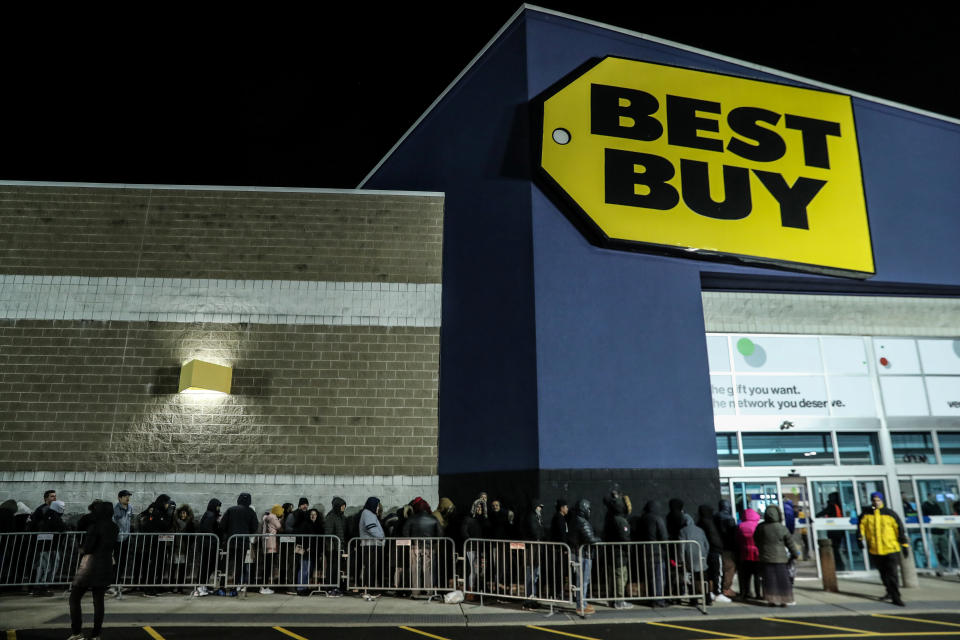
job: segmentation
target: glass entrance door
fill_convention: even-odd
[[[960,498],[957,478],[914,478],[917,489],[916,497],[920,507],[921,529],[926,551],[926,565],[920,565],[917,558],[918,566],[924,566],[939,573],[960,570],[960,559],[957,546],[960,518],[955,513]]]
[[[780,506],[780,487],[777,479],[764,480],[733,481],[734,500],[733,505],[738,521],[742,521],[744,509],[751,508],[758,513],[762,519],[767,506],[772,505]]]
[[[811,481],[811,499],[815,516],[813,526],[817,539],[828,539],[832,542],[834,561],[838,572],[867,570],[868,566],[865,551],[859,549],[856,539],[858,526],[857,519],[864,505],[869,503],[869,497],[872,492],[878,491],[886,495],[885,485],[882,479],[820,479]]]

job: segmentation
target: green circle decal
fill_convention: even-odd
[[[755,349],[755,345],[750,339],[746,338],[742,338],[737,341],[737,350],[744,356],[749,356],[753,354]]]

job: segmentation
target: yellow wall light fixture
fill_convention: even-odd
[[[195,359],[189,361],[182,366],[178,388],[179,393],[211,393],[230,394],[233,368]]]

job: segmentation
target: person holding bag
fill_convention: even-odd
[[[107,502],[99,502],[92,506],[93,523],[87,529],[82,546],[83,555],[73,580],[69,602],[71,621],[71,635],[67,640],[81,640],[86,637],[81,633],[82,627],[81,599],[88,589],[92,592],[94,603],[94,626],[88,640],[100,640],[104,614],[104,597],[106,590],[114,581],[113,549],[119,531],[118,527],[113,521],[113,506]]]

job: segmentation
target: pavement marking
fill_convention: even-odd
[[[450,639],[440,636],[436,635],[407,626],[400,626],[399,628],[404,630],[425,636],[437,640],[448,640]]]
[[[599,640],[599,639],[588,636],[579,635],[571,633],[534,625],[527,625],[527,628],[556,634],[579,639],[582,640]]]
[[[883,614],[871,614],[875,617],[894,619],[915,622],[919,622],[957,627],[960,627],[960,624],[948,622],[916,618]]]
[[[742,639],[747,637],[745,636],[725,633],[698,628],[677,625],[659,622],[649,621],[645,623],[647,624],[695,632],[711,634],[723,637]]]
[[[295,633],[288,630],[282,627],[274,626],[273,629],[278,631],[284,634],[297,640],[308,640],[308,639]]]
[[[16,640],[16,630],[11,629],[6,631],[6,636],[7,640]]]
[[[150,626],[146,626],[142,628],[155,640],[165,640],[162,636],[151,627]]]
[[[825,634],[795,635],[763,636],[734,636],[743,640],[813,640],[818,639],[822,640],[846,638],[880,638],[891,637],[895,638],[929,636],[941,637],[946,636],[960,636],[960,631],[926,631],[920,632],[912,631],[890,632],[872,632]],[[664,626],[670,626],[663,623],[651,622],[647,624],[660,624]],[[697,631],[707,631],[701,629]]]
[[[764,617],[763,620],[809,626],[834,630],[859,634],[868,634],[873,632],[865,630],[823,624],[791,619],[772,617]]]

